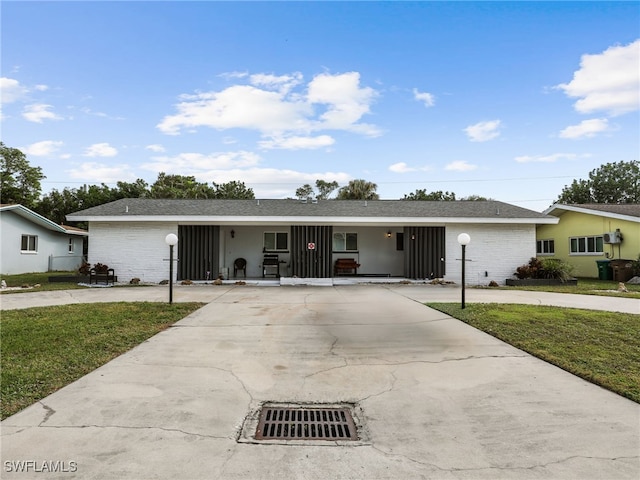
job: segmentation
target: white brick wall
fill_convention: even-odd
[[[141,223],[91,222],[89,228],[89,264],[102,263],[114,269],[119,282],[129,282],[131,278],[138,277],[143,281],[156,283],[169,278],[169,248],[165,242],[166,235],[170,233],[177,234],[178,227],[176,223],[163,223],[149,222]],[[174,265],[174,281],[176,277],[176,265]]]
[[[536,225],[487,225],[447,224],[446,229],[446,280],[461,283],[461,249],[456,237],[463,232],[470,234],[471,241],[467,248],[466,284],[471,285],[486,285],[492,280],[503,285],[506,278],[511,278],[517,267],[528,262],[535,253]],[[90,226],[89,261],[92,265],[98,262],[106,264],[115,269],[119,282],[128,282],[131,278],[138,277],[144,282],[156,283],[169,278],[169,249],[164,240],[168,233],[177,233],[177,223],[162,223],[148,222],[144,223],[92,222]],[[225,251],[232,246],[226,245],[221,261],[227,266],[238,256],[248,257],[250,251]],[[261,276],[258,266],[260,260],[251,258],[253,267],[247,276]],[[374,229],[372,234],[383,239],[379,241],[394,246],[392,241],[383,237],[385,229]],[[238,243],[246,232],[237,227],[234,242]],[[260,245],[250,248],[261,256]],[[259,244],[262,239],[259,235],[254,237]],[[398,259],[398,269],[402,264],[402,259]],[[174,264],[174,281],[177,269]],[[393,273],[401,275],[400,271]]]
[[[492,279],[499,284],[504,284],[506,279],[511,278],[517,267],[527,263],[531,257],[536,256],[535,248],[536,236],[535,225],[472,225],[450,224],[446,226],[446,279],[457,283],[461,283],[461,247],[457,241],[458,235],[463,232],[470,235],[471,241],[466,248],[466,269],[465,276],[467,285],[487,285]]]

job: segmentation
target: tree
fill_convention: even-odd
[[[315,184],[316,184],[317,193],[316,198],[320,200],[324,200],[329,198],[333,191],[339,187],[339,185],[337,181],[328,182],[324,180],[318,179]]]
[[[361,179],[356,179],[349,182],[347,186],[341,187],[338,192],[336,199],[341,200],[375,200],[379,199],[379,195],[376,192],[377,188],[377,184]]]
[[[324,200],[328,199],[333,191],[338,188],[339,185],[337,181],[328,182],[319,178],[315,183],[315,190],[310,184],[306,184],[300,187],[296,190],[296,196],[298,199],[315,198],[319,200]]]
[[[315,194],[314,190],[312,186],[308,184],[306,184],[296,189],[296,190],[295,194],[297,198],[301,200],[306,198],[313,197]]]
[[[41,192],[41,180],[47,177],[43,175],[41,167],[32,167],[29,163],[24,153],[18,149],[5,146],[4,143],[0,142],[0,203],[15,204],[20,204],[28,208],[33,209],[36,205]]]
[[[205,183],[197,182],[194,176],[172,175],[168,175],[164,172],[160,172],[156,181],[151,187],[149,193],[149,198],[182,199],[205,199],[216,198],[216,190]]]
[[[88,208],[100,205],[123,198],[136,198],[148,196],[148,185],[144,180],[138,179],[131,183],[118,181],[116,188],[112,188],[105,184],[86,186],[76,189],[66,187],[61,191],[54,189],[41,198],[34,210],[38,213],[59,224],[66,222],[66,215]]]
[[[214,181],[213,185],[215,192],[214,198],[219,199],[254,199],[255,197],[253,190],[245,186],[244,182],[233,181],[217,185]]]
[[[613,204],[640,203],[640,163],[636,160],[627,162],[623,161],[605,164],[598,168],[591,171],[588,180],[574,180],[570,186],[565,186],[556,202],[565,204],[596,203]]]
[[[35,211],[41,215],[58,224],[66,223],[66,215],[78,211],[82,209],[80,200],[76,189],[65,188],[61,191],[54,189],[47,194],[43,196],[36,206]]]
[[[437,191],[429,193],[426,192],[426,189],[416,189],[416,191],[407,195],[405,193],[403,200],[433,201],[455,201],[456,199],[455,193],[451,192],[447,192]]]
[[[466,197],[461,198],[460,200],[463,201],[484,201],[493,200],[479,195],[473,194]]]
[[[149,195],[149,187],[146,181],[141,179],[137,179],[136,181],[131,183],[118,181],[117,184],[117,194],[119,198],[143,198]]]

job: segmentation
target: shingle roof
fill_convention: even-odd
[[[100,221],[101,217],[129,219],[133,217],[224,217],[233,218],[250,217],[254,218],[267,217],[298,217],[385,218],[473,218],[530,219],[549,219],[547,215],[498,201],[414,201],[392,200],[327,200],[315,202],[307,202],[290,199],[231,200],[148,199],[136,198],[134,199],[123,199],[84,210],[68,215],[69,220],[78,221],[85,220]]]
[[[595,215],[600,213],[604,216],[622,216],[640,219],[640,204],[634,204],[557,204],[548,208],[544,213],[552,214],[556,211],[560,211],[561,214],[565,211],[572,211],[584,213],[591,213]]]

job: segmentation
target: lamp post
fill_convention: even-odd
[[[465,278],[466,250],[466,246],[470,243],[471,239],[467,233],[460,233],[457,238],[458,243],[462,246],[462,269],[461,273],[462,281],[461,307],[463,310],[465,307]]]
[[[169,285],[169,303],[172,304],[173,302],[173,261],[174,247],[178,242],[178,238],[175,234],[171,233],[165,237],[165,242],[168,246],[169,244],[170,252],[169,262],[170,266],[169,270],[170,272]]]

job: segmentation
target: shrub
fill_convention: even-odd
[[[523,265],[517,268],[515,274],[518,279],[535,278],[540,278],[538,271],[542,269],[542,264],[536,257],[532,257],[528,264]]]
[[[528,263],[517,268],[515,274],[518,279],[525,279],[529,278],[534,279],[557,279],[563,282],[573,277],[571,275],[573,270],[572,266],[563,260],[552,258],[545,258],[541,260],[533,256]]]
[[[561,280],[563,282],[572,278],[573,266],[563,260],[554,258],[546,258],[541,261],[542,267],[539,272],[540,278],[557,279]]]
[[[98,273],[108,273],[109,268],[108,265],[99,263],[96,263],[94,266],[95,272]]]

